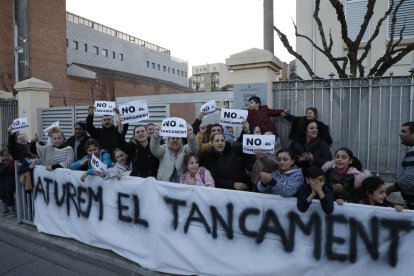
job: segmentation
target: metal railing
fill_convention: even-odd
[[[20,181],[20,176],[18,173],[18,171],[21,163],[15,162],[15,174],[16,192],[15,197],[16,207],[17,219],[18,223],[24,223],[34,225],[34,213],[35,215],[34,202],[33,197],[34,191],[26,191],[24,187]]]

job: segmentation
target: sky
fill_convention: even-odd
[[[263,0],[66,0],[66,9],[70,12],[134,36],[170,50],[172,56],[188,62],[191,73],[191,66],[213,63],[225,63],[225,59],[234,54],[253,48],[263,48]],[[274,0],[274,24],[287,34],[291,43],[295,48],[294,31],[292,22],[295,18],[296,0]],[[292,56],[286,51],[275,33],[275,56],[286,62],[293,60]]]

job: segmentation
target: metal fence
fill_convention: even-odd
[[[390,77],[377,78],[339,79],[303,81],[283,81],[274,83],[273,89],[274,103],[274,108],[289,108],[293,115],[304,116],[307,107],[313,106],[319,109],[319,119],[330,126],[331,135],[333,139],[332,152],[341,147],[349,147],[361,161],[364,166],[373,172],[378,174],[395,176],[400,167],[401,160],[408,148],[400,144],[399,136],[400,126],[405,122],[413,120],[413,99],[414,77]],[[282,142],[287,142],[290,125],[285,119],[277,119]]]
[[[13,120],[17,118],[17,100],[13,99],[0,99],[0,124],[1,122],[0,129],[0,135],[1,133],[0,142],[0,148],[3,148],[7,146],[8,140],[8,127],[12,124]]]

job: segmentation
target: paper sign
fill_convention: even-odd
[[[247,154],[254,154],[258,151],[263,153],[267,153],[274,154],[275,140],[275,135],[250,135],[244,134],[243,137],[243,152]]]
[[[91,166],[92,164],[93,171],[103,172],[107,172],[107,165],[105,164],[98,158],[94,155],[92,155],[91,162]]]
[[[187,124],[185,120],[181,118],[173,117],[162,120],[160,132],[160,136],[169,137],[187,137]]]
[[[149,112],[147,103],[144,101],[134,101],[129,103],[121,104],[119,105],[120,115],[121,113],[123,117],[122,124],[138,122],[149,118]]]
[[[116,105],[115,102],[109,101],[95,101],[94,105],[95,109],[94,114],[97,115],[112,115],[112,117],[115,113],[114,114],[114,109]]]
[[[26,117],[22,117],[24,118],[18,118],[14,120],[13,119],[12,128],[12,133],[14,133],[23,129],[26,129],[30,127],[29,123],[28,122],[28,118]]]
[[[210,101],[201,106],[200,111],[200,112],[204,112],[205,114],[209,114],[215,112],[217,107],[216,104],[217,103],[213,100]]]
[[[47,135],[49,130],[51,130],[53,128],[58,128],[59,126],[59,121],[57,121],[53,123],[49,126],[43,130],[44,134]]]
[[[222,109],[221,111],[220,124],[224,126],[242,126],[243,122],[247,120],[248,112],[247,110],[233,109]]]

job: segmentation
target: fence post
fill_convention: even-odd
[[[26,134],[30,137],[34,137],[34,135],[38,130],[38,119],[37,112],[38,108],[49,107],[49,94],[54,87],[49,83],[35,78],[31,78],[17,83],[14,87],[18,92],[18,111],[19,117],[27,117],[31,128],[21,131]]]

